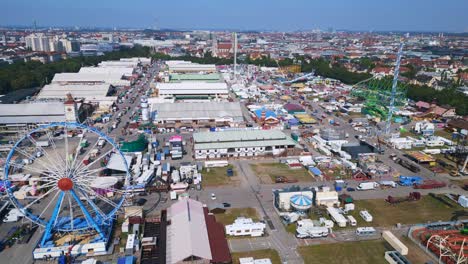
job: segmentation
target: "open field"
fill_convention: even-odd
[[[238,178],[236,170],[231,166],[231,165],[227,167],[223,167],[209,168],[209,172],[206,167],[202,171],[203,186],[208,187],[213,187],[225,185],[237,186],[240,182],[240,179]],[[228,177],[226,172],[228,168],[232,168],[234,172],[234,176],[230,177]]]
[[[259,221],[259,216],[256,209],[248,207],[249,208],[233,208],[227,209],[225,213],[217,214],[215,214],[216,220],[224,225],[228,225],[233,223],[236,218],[242,216],[247,218],[251,218],[255,221]]]
[[[355,200],[356,210],[351,213],[356,219],[358,223],[358,226],[370,226],[368,225],[383,227],[392,226],[398,223],[405,224],[425,223],[429,221],[450,220],[456,210],[457,211],[463,210],[462,207],[452,202],[454,206],[450,207],[442,202],[430,196],[423,196],[420,201],[403,202],[398,204],[393,205],[389,204],[382,199],[364,200]],[[373,223],[366,223],[359,215],[359,210],[368,210],[373,217]]]
[[[304,263],[311,264],[320,264],[324,263],[331,264],[352,264],[356,263],[365,264],[382,264],[387,263],[384,257],[385,252],[391,247],[382,240],[372,240],[370,241],[351,242],[341,243],[324,244],[312,246],[303,246],[298,248],[298,251],[304,259]]]
[[[296,180],[300,182],[313,181],[314,179],[312,175],[308,173],[306,169],[302,168],[298,169],[290,169],[286,164],[276,163],[261,163],[257,164],[251,164],[252,169],[255,173],[259,179],[262,184],[267,184],[275,182],[276,177],[282,176],[287,178],[290,180]]]
[[[253,257],[255,259],[269,258],[272,262],[272,264],[281,264],[281,260],[279,256],[278,252],[272,249],[264,249],[266,250],[261,250],[245,252],[238,252],[230,254],[232,255],[233,264],[239,264],[239,258],[249,257]]]

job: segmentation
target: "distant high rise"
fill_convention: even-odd
[[[66,53],[75,52],[76,52],[80,50],[80,46],[78,41],[74,40],[64,39],[60,39],[59,41],[63,47],[63,49]]]
[[[51,49],[50,42],[54,40],[50,38],[42,33],[33,33],[25,38],[26,46],[27,48],[31,48],[32,51],[43,51],[48,52],[52,51]]]
[[[7,42],[6,34],[4,32],[1,36],[1,44],[4,46],[6,46]]]

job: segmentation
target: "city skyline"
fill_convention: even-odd
[[[214,3],[208,0],[194,1],[181,1],[176,5],[167,2],[159,3],[144,0],[130,8],[124,2],[119,0],[115,1],[93,2],[86,0],[78,2],[58,2],[47,0],[40,3],[28,0],[4,3],[5,13],[0,19],[0,25],[7,26],[32,26],[35,20],[39,27],[74,27],[133,28],[137,29],[148,28],[187,29],[221,29],[240,30],[295,31],[332,28],[338,30],[365,31],[410,31],[433,32],[468,32],[468,20],[463,11],[468,9],[468,2],[459,0],[452,1],[450,6],[437,1],[424,1],[418,0],[407,3],[402,0],[398,0],[391,3],[377,3],[367,0],[349,2],[341,0],[325,2],[321,1],[313,3],[307,1],[297,0],[272,4],[262,0],[253,2],[243,0],[237,1],[235,5],[231,5],[226,2]]]

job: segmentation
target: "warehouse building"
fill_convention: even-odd
[[[86,73],[59,73],[55,74],[52,80],[52,84],[68,85],[77,84],[85,84],[89,85],[100,84],[109,84],[115,86],[128,86],[131,84],[130,80],[123,79],[122,74],[118,73]]]
[[[226,83],[218,82],[214,83],[208,82],[181,82],[179,83],[157,83],[156,88],[158,91],[159,97],[172,97],[178,100],[205,100],[218,99],[216,100],[225,99],[228,97],[228,88]]]
[[[53,123],[54,122],[76,122],[78,113],[77,107],[75,103],[66,101],[68,102],[31,103],[25,104],[0,104],[0,136],[7,138],[14,138],[18,135],[21,135],[30,130],[37,127],[37,125]]]
[[[267,131],[263,130],[237,130],[233,131],[207,132],[193,133],[194,147],[194,155],[196,159],[213,159],[235,157],[249,157],[270,155],[277,156],[295,148],[297,146],[295,141],[281,131],[277,130],[271,130]]]
[[[214,215],[208,214],[208,209],[200,202],[190,199],[183,199],[171,205],[167,210],[167,225],[166,248],[166,259],[165,263],[171,264],[190,263],[231,263],[231,257],[226,238],[224,236],[224,228],[221,224],[216,222]]]
[[[214,82],[220,82],[221,80],[221,76],[219,73],[199,74],[184,74],[174,73],[169,75],[169,81],[172,82],[186,82],[195,81]]]
[[[194,63],[187,61],[168,61],[167,60],[166,65],[168,65],[169,71],[171,73],[201,73],[199,72],[208,73],[212,73],[217,72],[216,65],[212,64],[202,64]]]
[[[153,123],[172,128],[185,127],[202,127],[207,126],[211,127],[216,126],[231,126],[235,127],[244,121],[241,107],[239,102],[207,102],[203,103],[197,102],[182,102],[178,103],[159,103],[151,105],[151,113],[153,113]]]
[[[110,75],[114,74],[118,74],[122,76],[124,78],[132,78],[134,73],[134,68],[132,67],[84,67],[80,68],[79,73],[98,74]]]
[[[86,102],[94,103],[107,102],[115,102],[118,98],[115,96],[107,96],[112,93],[115,88],[109,84],[96,84],[92,85],[82,84],[78,84],[62,85],[58,83],[53,83],[44,86],[36,97],[37,100],[61,99],[65,99],[69,93],[74,98],[78,100],[82,99]]]

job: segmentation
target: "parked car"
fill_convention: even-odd
[[[213,193],[211,193],[211,198],[212,200],[216,200],[216,195]]]
[[[223,205],[226,209],[227,208],[231,207],[231,204],[226,202],[224,202]]]
[[[346,189],[348,192],[351,192],[355,191],[355,188],[349,187]]]

